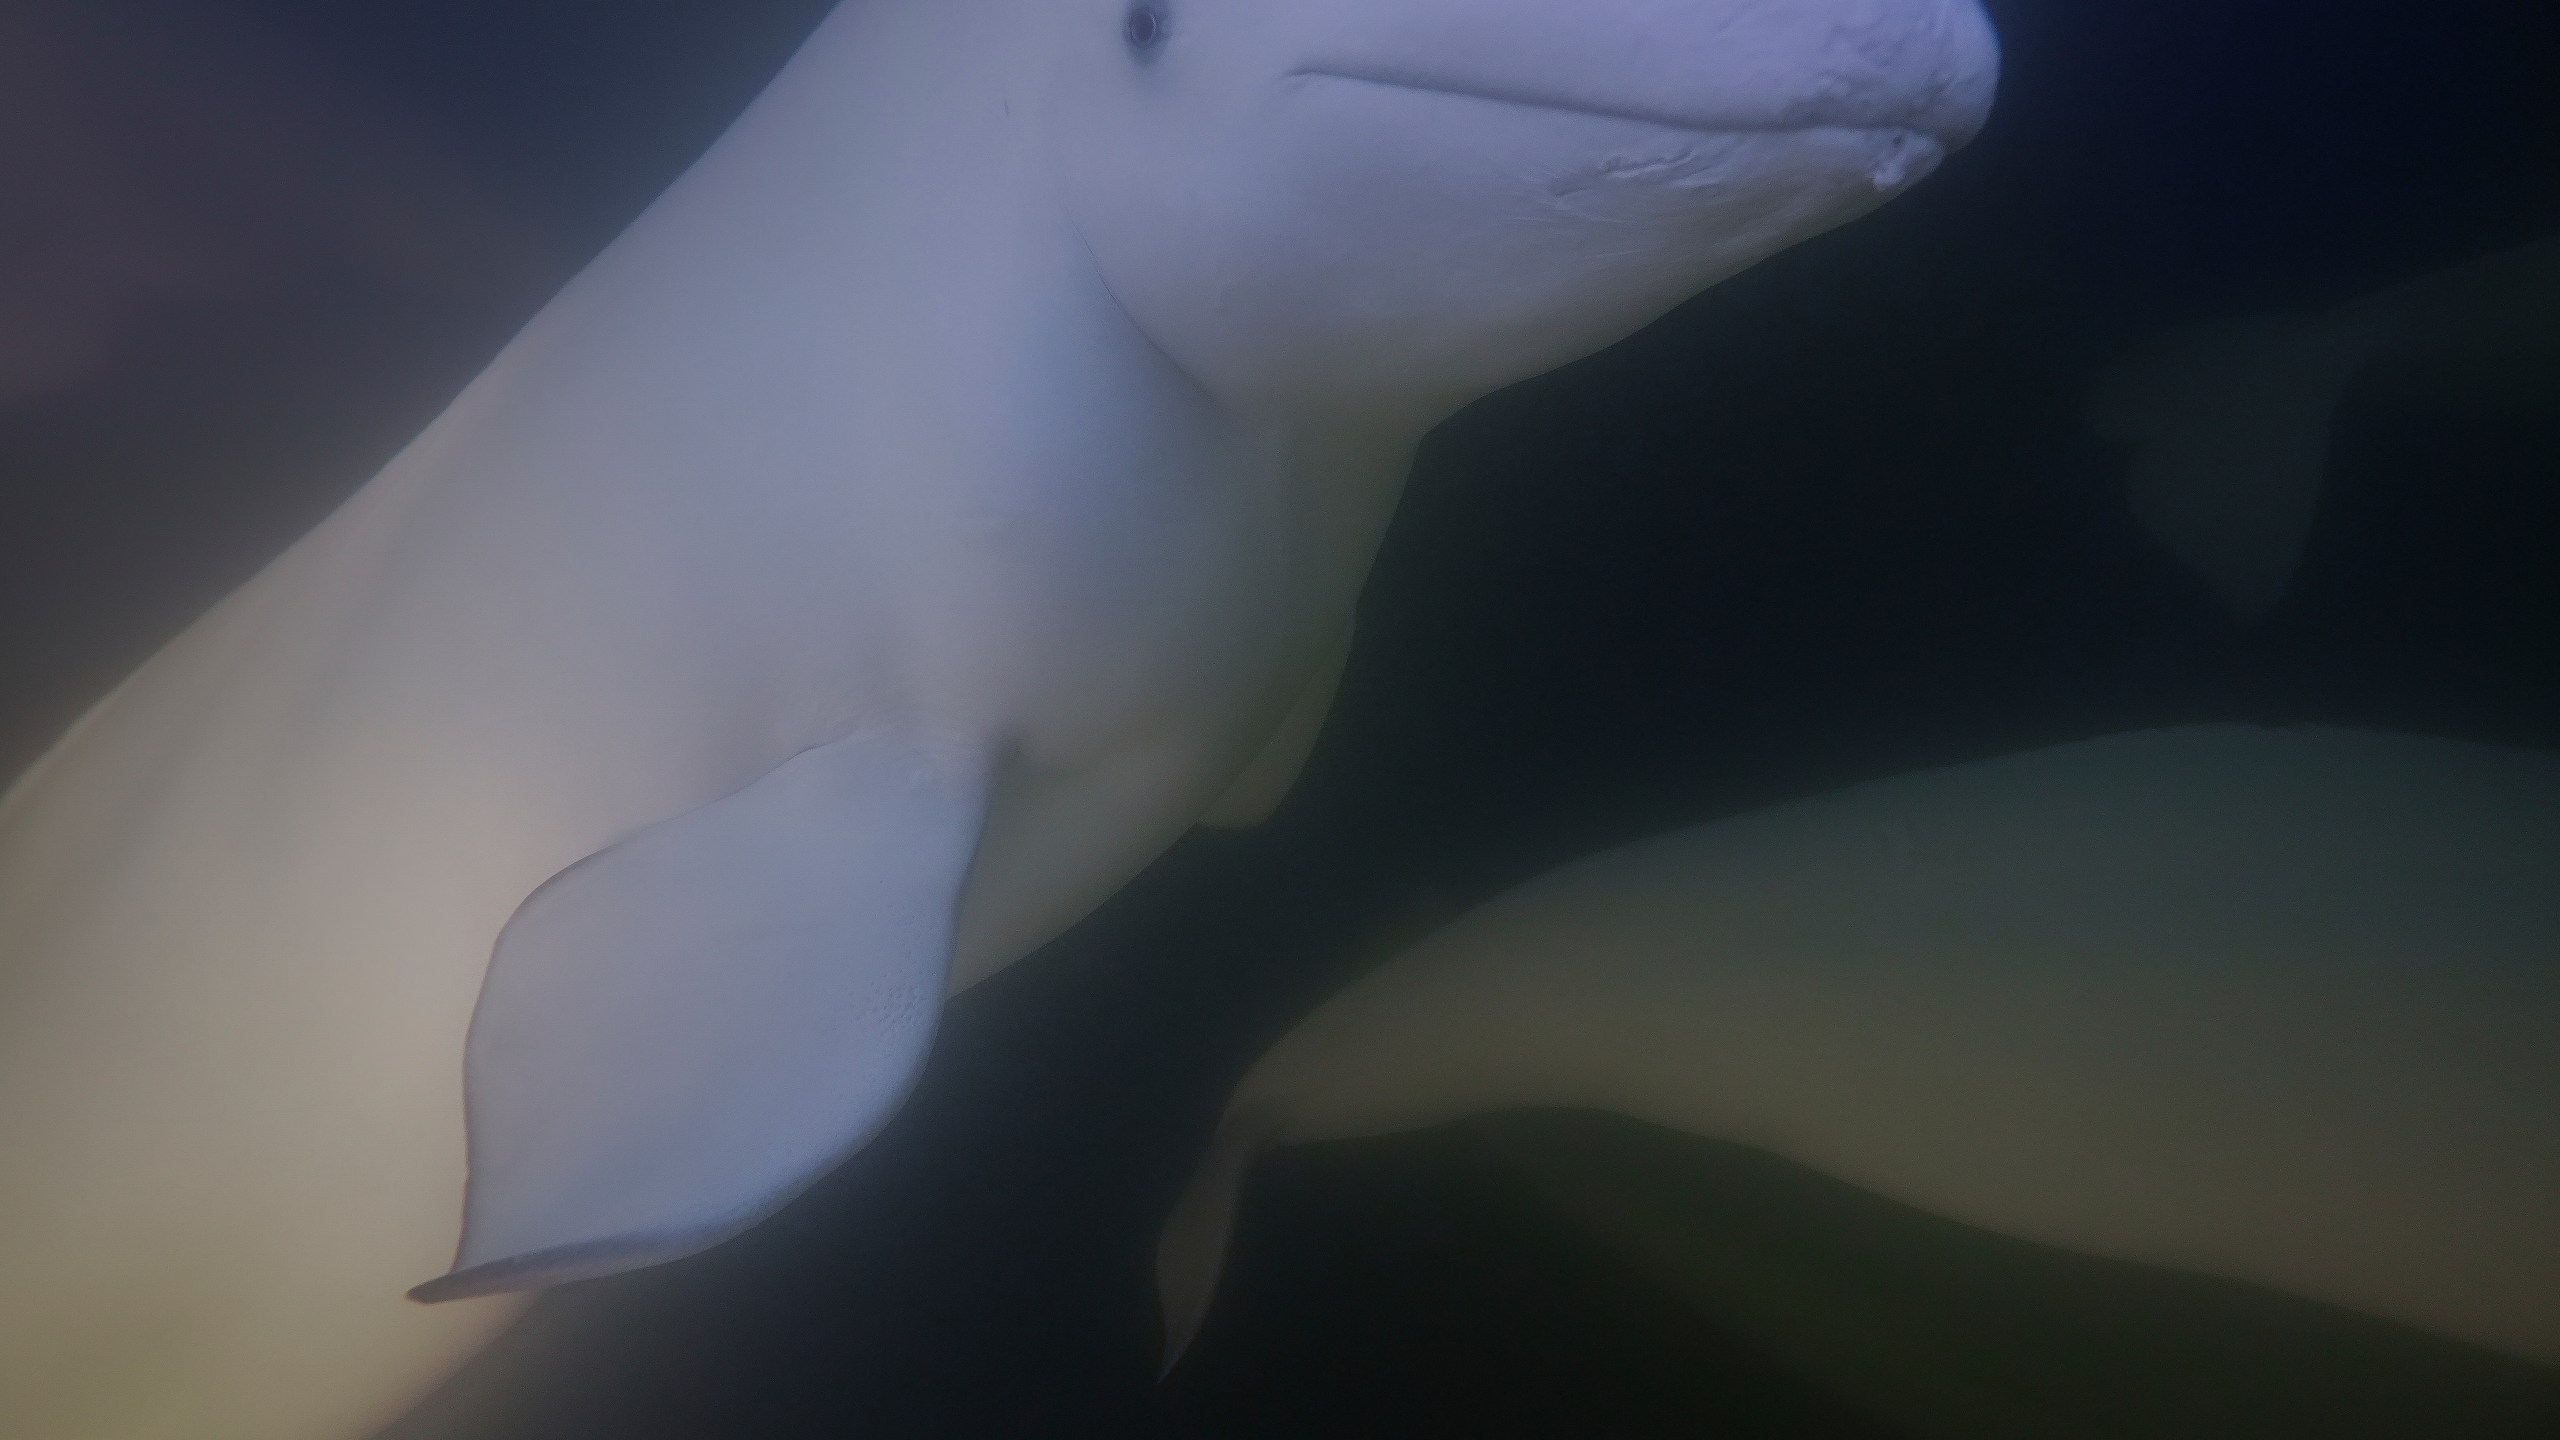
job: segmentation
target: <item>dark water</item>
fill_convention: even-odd
[[[2115,455],[2077,419],[2096,367],[2156,326],[2241,311],[2325,304],[2560,231],[2560,11],[2532,0],[2179,0],[2100,6],[1993,1],[2008,53],[2000,108],[1984,138],[1906,200],[1736,279],[1607,354],[1481,403],[1434,437],[1372,584],[1344,697],[1299,793],[1259,832],[1194,838],[1049,951],[958,1001],[922,1088],[885,1137],[784,1216],[705,1258],[560,1292],[396,1434],[398,1438],[1275,1435],[1889,1435],[1902,1433],[1640,1281],[1556,1220],[1517,1179],[1446,1136],[1361,1163],[1317,1155],[1279,1164],[1248,1207],[1239,1273],[1193,1364],[1159,1387],[1148,1266],[1154,1232],[1235,1074],[1292,1019],[1399,940],[1498,889],[1611,842],[1845,781],[2136,726],[2210,719],[2315,719],[2555,748],[2560,723],[2560,317],[2493,385],[2442,384],[2378,362],[2349,389],[2309,554],[2288,600],[2263,624],[2241,624],[2130,520]],[[118,368],[71,399],[0,415],[0,768],[15,769],[59,723],[389,454],[536,301],[707,141],[825,7],[814,0],[264,0],[256,7],[428,117],[540,239],[476,307],[389,297],[322,276],[263,311],[203,307],[160,321]]]

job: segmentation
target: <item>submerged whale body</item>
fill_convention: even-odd
[[[1552,1106],[1603,1111],[1754,1150],[1870,1194],[1855,1206],[1815,1194],[1820,1207],[1882,1216],[1881,1201],[2040,1247],[2256,1286],[2491,1351],[2497,1361],[2416,1367],[2467,1374],[2521,1362],[2544,1427],[2560,1415],[2560,841],[2560,760],[2546,754],[2344,730],[2202,726],[2116,736],[1891,779],[1634,844],[1560,870],[1484,905],[1347,989],[1291,1029],[1247,1073],[1160,1242],[1159,1277],[1170,1354],[1179,1356],[1207,1314],[1250,1162],[1271,1147],[1397,1133],[1495,1112]],[[1776,1293],[1800,1335],[1823,1277],[1770,1275],[1766,1256],[1725,1266]],[[1562,1188],[1661,1216],[1660,1199],[1604,1194],[1610,1158],[1604,1143],[1562,1167]],[[1888,1297],[1879,1270],[1837,1290],[1872,1305]],[[1987,1277],[1948,1313],[1970,1322],[1994,1287]],[[1696,1252],[1731,1240],[1656,1236],[1655,1250]],[[1966,1266],[2012,1263],[1962,1240]],[[1917,1220],[1866,1219],[1862,1236]],[[1748,1165],[1704,1168],[1759,1184]]]
[[[0,1433],[324,1440],[380,1422],[512,1314],[511,1292],[668,1260],[737,1234],[863,1143],[901,1102],[943,1000],[1071,924],[1194,823],[1247,823],[1279,800],[1323,719],[1355,598],[1419,437],[1467,399],[1612,342],[1706,285],[1906,189],[1983,121],[1997,59],[1973,1],[1546,0],[859,0],[836,11],[728,134],[583,274],[381,476],[96,706],[0,807]]]
[[[2343,398],[2358,379],[2396,361],[2400,379],[2476,398],[2510,392],[2547,404],[2560,385],[2560,239],[2548,238],[2375,290],[2321,310],[2227,318],[2186,326],[2150,338],[2111,363],[2084,405],[2084,420],[2094,433],[2125,448],[2127,507],[2145,531],[2197,575],[2231,612],[2243,620],[2262,620],[2283,600],[2304,557],[2327,478],[2333,424]]]

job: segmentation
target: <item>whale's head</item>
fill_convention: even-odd
[[[1067,0],[1046,126],[1070,212],[1114,294],[1153,340],[1221,399],[1250,408],[1442,413],[1479,394],[1612,343],[1707,286],[1793,243],[1862,214],[1918,181],[1983,125],[1995,86],[1998,43],[1974,0]]]

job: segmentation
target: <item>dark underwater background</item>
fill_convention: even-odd
[[[922,1086],[886,1135],[784,1215],[705,1257],[558,1292],[385,1440],[881,1436],[1901,1436],[1907,1433],[1680,1303],[1543,1208],[1480,1132],[1300,1151],[1265,1165],[1249,1196],[1228,1285],[1193,1357],[1159,1385],[1150,1268],[1155,1232],[1241,1069],[1297,1016],[1399,944],[1502,888],[1609,844],[1843,783],[2117,730],[2199,720],[2315,720],[2560,749],[2560,312],[2505,384],[2421,384],[2385,357],[2348,391],[2304,567],[2272,617],[2244,624],[2131,520],[2117,453],[2078,418],[2100,366],[2165,324],[2335,301],[2560,232],[2560,9],[2543,0],[1988,0],[2007,58],[1990,129],[1910,197],[1724,284],[1618,348],[1475,405],[1430,441],[1369,590],[1343,698],[1299,790],[1264,828],[1192,837],[1074,932],[955,1003]],[[179,194],[160,214],[231,258],[225,283],[162,286],[90,354],[0,395],[0,773],[15,773],[90,700],[389,458],[542,300],[718,132],[828,7],[816,0],[237,0],[337,87],[328,103],[241,121],[238,145],[330,140],[328,114],[395,114],[416,185],[379,210],[419,251],[383,264],[380,234],[264,269],[219,197]],[[178,193],[200,169],[141,147]],[[314,173],[388,172],[324,154]]]

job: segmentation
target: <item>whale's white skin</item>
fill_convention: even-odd
[[[2206,581],[2226,607],[2245,620],[2261,619],[2283,599],[2301,562],[2325,479],[2333,418],[2350,383],[2379,363],[2403,357],[2435,383],[2476,391],[2523,384],[2553,394],[2554,334],[2560,334],[2560,240],[2543,240],[2405,281],[2321,310],[2233,317],[2184,327],[2153,338],[2114,362],[2094,386],[2084,416],[2094,433],[2129,447],[2126,480],[2129,507],[2143,528]]]
[[[1244,1171],[1261,1148],[1408,1130],[1508,1107],[1585,1106],[1766,1150],[1896,1200],[2024,1240],[2266,1285],[2560,1367],[2560,757],[2351,730],[2205,726],[2122,735],[1885,780],[1606,852],[1498,897],[1351,986],[1294,1027],[1250,1069],[1160,1245],[1168,1354],[1178,1357],[1208,1310]]]
[[[1704,286],[1906,188],[1985,118],[1997,48],[1972,0],[1178,0],[856,0],[830,17],[745,117],[378,478],[98,705],[0,805],[0,1434],[323,1440],[379,1423],[506,1319],[512,1300],[413,1306],[400,1293],[462,1255],[431,1298],[520,1289],[675,1257],[751,1224],[866,1139],[905,1094],[943,997],[1050,938],[1201,818],[1244,822],[1276,801],[1320,722],[1360,584],[1418,437],[1466,399],[1609,343]]]

